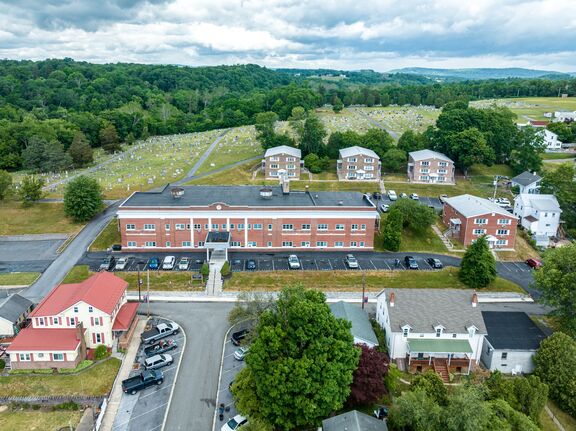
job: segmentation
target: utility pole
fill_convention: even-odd
[[[362,309],[364,309],[365,299],[365,272],[363,269],[362,276]]]
[[[139,261],[137,264],[138,278],[138,294],[139,294],[138,298],[138,302],[141,303],[141,289],[142,281],[140,275],[140,265],[144,262]]]
[[[495,176],[493,183],[494,187],[493,199],[496,199],[497,188],[499,176]]]
[[[147,293],[146,297],[147,307],[147,318],[149,318],[150,314],[150,306],[149,289],[150,285],[149,268],[147,271]]]

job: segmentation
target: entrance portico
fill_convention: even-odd
[[[225,231],[225,232],[212,231],[207,234],[204,246],[206,247],[207,259],[209,262],[214,253],[214,258],[217,254],[220,258],[223,254],[224,260],[228,260],[228,249],[230,246],[230,232]]]

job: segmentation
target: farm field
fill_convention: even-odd
[[[487,108],[494,105],[506,107],[518,115],[517,123],[525,123],[528,119],[539,120],[547,120],[543,113],[559,110],[576,110],[576,98],[562,98],[533,97],[529,98],[499,99],[490,99],[471,102],[470,105],[479,108]]]

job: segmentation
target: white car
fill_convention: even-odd
[[[243,361],[245,357],[249,350],[249,347],[245,346],[242,346],[234,352],[234,357],[236,360]]]
[[[225,424],[221,427],[221,431],[233,431],[237,430],[248,422],[247,418],[244,417],[240,415],[236,415]]]
[[[301,267],[300,262],[297,256],[295,255],[290,255],[288,258],[288,262],[290,269],[300,269]]]
[[[388,212],[390,207],[389,205],[385,204],[381,204],[380,207],[381,211],[384,213]]]
[[[395,191],[393,190],[389,190],[387,193],[388,197],[390,201],[396,201],[397,199],[397,195]]]
[[[510,201],[506,198],[499,198],[495,200],[495,202],[496,204],[501,207],[507,207],[511,206],[511,205]]]
[[[118,259],[115,266],[115,270],[121,271],[125,270],[126,267],[128,262],[128,258],[122,257]]]
[[[418,194],[414,193],[413,192],[410,196],[411,199],[415,200],[419,200],[419,198]]]
[[[165,270],[171,270],[174,268],[176,260],[175,256],[166,256],[163,261],[162,265],[162,269]]]
[[[188,257],[185,257],[181,258],[178,264],[178,269],[181,270],[188,270],[188,269],[190,262],[189,258]]]
[[[357,260],[352,254],[348,254],[346,257],[345,261],[349,269],[355,269],[359,268],[359,264]]]

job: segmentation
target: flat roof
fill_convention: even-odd
[[[423,353],[472,353],[472,349],[468,340],[446,339],[410,339],[409,337],[408,342],[410,352]]]
[[[486,337],[494,349],[525,350],[537,350],[542,340],[547,337],[544,333],[529,317],[525,312],[507,312],[483,311],[482,314],[488,333]]]

